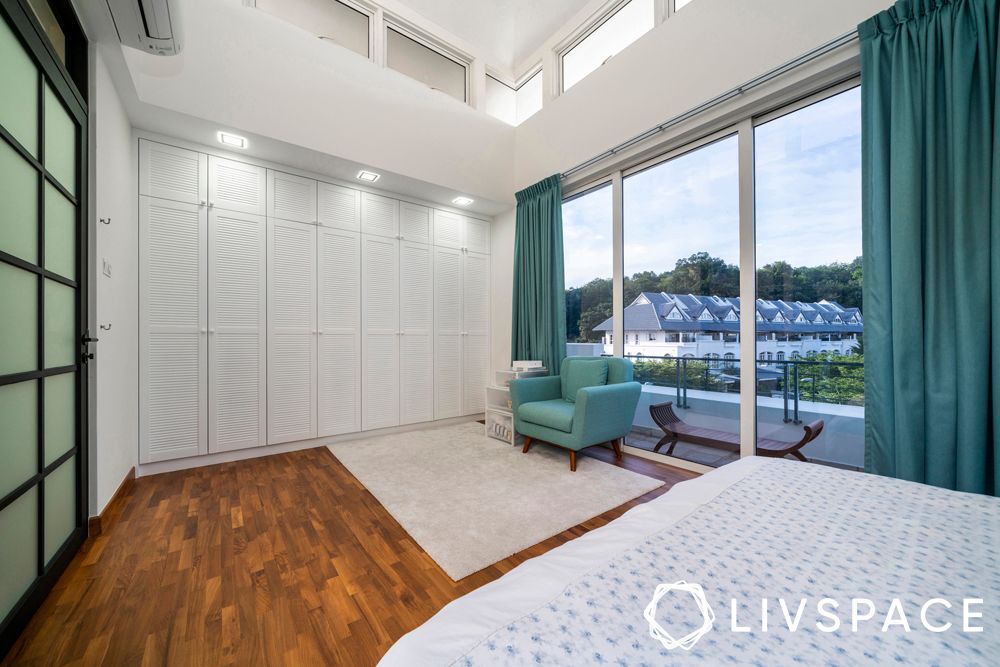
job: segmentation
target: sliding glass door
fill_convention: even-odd
[[[854,80],[780,107],[748,113],[731,125],[567,191],[564,212],[569,354],[616,354],[632,359],[642,393],[626,443],[635,452],[701,471],[755,454],[786,457],[851,468],[863,467],[864,385],[860,178],[860,94]],[[604,280],[601,266],[612,266],[612,281]]]
[[[855,469],[864,468],[864,371],[862,298],[861,157],[861,89],[855,88],[816,101],[810,100],[759,120],[754,130],[755,222],[757,279],[756,347],[757,369],[757,452],[801,441],[822,426],[823,432],[796,452],[811,461]]]
[[[635,378],[644,385],[633,428],[625,444],[713,467],[739,459],[739,223],[738,136],[731,134],[684,148],[682,152],[649,165],[641,165],[623,177],[624,355],[635,365]],[[692,426],[714,429],[731,436],[713,445],[668,438],[659,424],[675,419]]]
[[[59,31],[57,13],[41,0],[28,4],[5,0],[0,5],[0,282],[0,568],[0,658],[86,536],[85,423],[84,321],[86,304],[85,285],[84,167],[86,111],[66,68],[67,42],[55,43],[49,35]]]

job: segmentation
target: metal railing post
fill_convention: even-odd
[[[676,361],[675,379],[676,395],[676,403],[678,408],[683,407],[681,400],[680,378],[681,372],[681,358],[677,356]]]
[[[794,393],[793,400],[794,398],[793,409],[793,423],[798,424],[802,424],[799,415],[799,395],[800,391],[799,376],[799,366],[797,362],[793,362],[793,379]]]
[[[683,369],[683,379],[682,384],[683,394],[682,403],[681,407],[688,408],[689,406],[687,402],[688,386],[688,378],[687,374],[688,366],[687,359],[683,357],[682,361]]]
[[[788,423],[792,420],[789,419],[788,382],[789,379],[788,366],[787,362],[782,362],[783,368],[783,403],[784,417],[783,419],[784,423]]]

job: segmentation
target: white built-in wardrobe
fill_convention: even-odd
[[[490,225],[488,221],[142,138],[139,143],[140,305],[140,462],[149,463],[482,413],[489,358]]]

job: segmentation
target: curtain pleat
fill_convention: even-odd
[[[866,469],[870,472],[966,491],[997,495],[1000,472],[1000,220],[1000,73],[997,66],[998,0],[902,0],[859,26],[862,62],[864,291],[866,368]]]
[[[512,346],[512,360],[540,360],[556,375],[566,351],[566,339],[561,178],[556,174],[515,194],[517,202],[513,281]]]

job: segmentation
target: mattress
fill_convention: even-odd
[[[751,457],[676,486],[663,496],[633,509],[615,521],[517,567],[503,577],[447,605],[425,624],[401,638],[379,662],[384,667],[427,665],[798,665],[877,664],[1000,665],[1000,500],[854,472],[786,460]]]

